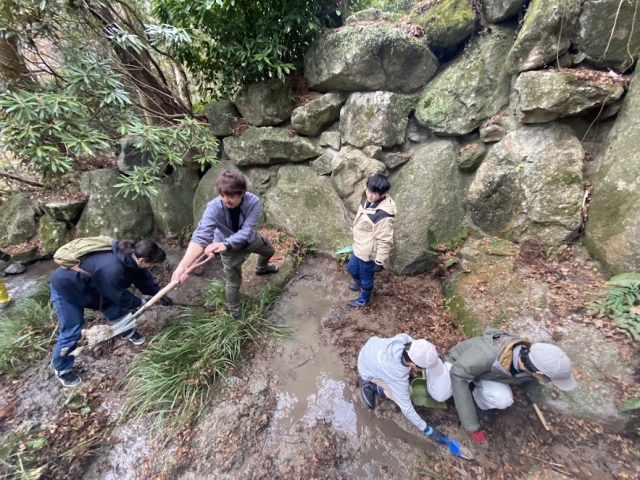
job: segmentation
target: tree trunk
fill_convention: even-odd
[[[120,67],[128,76],[145,98],[143,105],[153,111],[148,113],[154,114],[166,120],[183,115],[187,115],[191,113],[173,94],[168,86],[164,83],[151,71],[150,66],[152,62],[148,51],[143,50],[139,53],[131,48],[125,48],[114,42],[110,42],[120,61]],[[87,2],[90,12],[105,28],[119,23],[107,6],[108,1],[98,3]]]
[[[0,35],[0,92],[12,85],[26,86],[34,83],[30,72],[22,56],[19,52],[18,36],[14,35],[8,38]]]

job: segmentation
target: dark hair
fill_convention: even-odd
[[[388,179],[384,174],[376,173],[368,178],[367,183],[367,188],[372,192],[377,194],[382,195],[389,191],[391,187],[390,183]]]
[[[134,253],[138,259],[143,259],[148,263],[160,263],[164,261],[166,257],[166,253],[153,241],[147,239],[136,242],[130,240],[120,240],[118,244],[117,250],[127,255]]]
[[[406,343],[403,351],[402,356],[403,360],[406,362],[414,363],[410,358],[408,354],[408,352],[412,344],[412,342],[408,342],[410,343]]]
[[[215,183],[215,187],[218,193],[218,194],[229,195],[239,195],[244,194],[247,190],[246,181],[243,175],[237,171],[227,170],[223,170],[218,176]]]
[[[529,350],[527,346],[523,345],[520,351],[520,358],[524,366],[529,373],[534,373],[540,370],[534,365],[529,356]]]

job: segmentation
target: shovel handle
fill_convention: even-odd
[[[143,314],[147,310],[156,303],[169,292],[175,288],[180,283],[177,281],[172,281],[145,303],[139,310],[134,313],[134,318],[136,318]]]
[[[544,428],[549,432],[550,428],[546,419],[540,410],[536,403],[533,403],[533,406],[536,413],[538,417]]]

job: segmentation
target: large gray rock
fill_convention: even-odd
[[[279,166],[274,166],[272,167],[254,167],[247,169],[246,175],[248,178],[252,193],[259,195],[263,195],[271,186],[275,181]]]
[[[332,171],[332,162],[333,156],[330,152],[326,152],[312,162],[312,166],[316,173],[320,175],[330,175]]]
[[[604,0],[585,0],[579,20],[580,28],[575,40],[579,51],[585,55],[587,59],[598,66],[616,68],[622,71],[640,57],[640,9],[636,1]]]
[[[557,245],[572,239],[576,234],[581,222],[581,210],[583,191],[582,171],[584,152],[580,142],[567,125],[549,124],[543,126],[525,127],[510,133],[492,148],[477,171],[469,191],[467,200],[472,219],[476,226],[487,233],[517,242],[527,235],[537,235],[545,245]]]
[[[178,236],[188,228],[194,225],[194,219],[192,215],[194,194],[199,181],[197,171],[184,167],[178,167],[172,174],[164,178],[157,186],[158,194],[149,200],[155,221],[158,228],[165,236],[172,237]]]
[[[120,182],[119,173],[113,170],[94,170],[83,174],[81,178],[81,186],[82,192],[89,196],[89,200],[81,216],[77,226],[77,237],[84,237],[106,235],[121,239],[143,239],[153,232],[153,214],[147,198],[140,196],[134,199],[130,196],[125,198],[117,194],[117,190],[114,186]]]
[[[288,120],[294,108],[294,97],[288,84],[277,78],[273,78],[268,80],[248,85],[241,88],[237,93],[235,97],[234,102],[238,110],[247,123],[257,126],[269,126],[276,125]]]
[[[225,152],[234,163],[239,166],[258,165],[272,165],[291,162],[299,162],[317,157],[322,154],[322,149],[316,146],[311,140],[300,137],[291,130],[269,127],[250,128],[239,137],[226,137],[223,142]]]
[[[368,9],[361,10],[347,17],[346,21],[346,25],[352,25],[359,22],[372,22],[377,20],[381,20],[391,22],[398,22],[402,17],[400,13],[387,12],[377,8],[370,8]]]
[[[386,147],[404,143],[408,119],[408,115],[412,108],[414,100],[412,96],[405,95],[388,92],[353,93],[340,112],[340,128],[342,136],[342,141],[357,147],[363,147],[369,145],[376,145]]]
[[[473,32],[475,28],[475,16],[469,0],[447,0],[449,1],[417,2],[410,13],[409,20],[421,26],[424,30],[425,41],[432,49],[443,50],[456,45],[467,39]]]
[[[148,153],[142,152],[134,146],[137,141],[137,139],[133,137],[121,137],[115,145],[115,152],[117,165],[119,170],[124,173],[130,172],[134,170],[134,167],[142,167],[149,166],[153,163],[152,159]]]
[[[334,158],[331,164],[332,172],[331,180],[336,191],[340,197],[344,199],[346,205],[349,210],[354,213],[357,211],[359,204],[363,197],[365,186],[365,180],[370,176],[376,173],[386,173],[386,167],[382,162],[366,156],[360,151],[353,149],[349,149],[342,152]]]
[[[219,174],[224,170],[228,170],[241,171],[229,160],[223,157],[213,166],[207,171],[198,184],[194,194],[193,203],[193,220],[195,225],[199,222],[201,218],[207,203],[217,196],[215,188],[215,181]],[[247,187],[250,192],[252,190],[250,182],[247,180]]]
[[[307,103],[306,105],[296,108],[291,115],[291,126],[298,134],[309,136],[314,136],[318,135],[337,120],[340,118],[340,109],[347,99],[347,95],[340,93],[328,93]]]
[[[462,184],[456,161],[458,150],[457,142],[451,140],[438,140],[432,143],[416,145],[413,149],[413,159],[406,163],[392,179],[392,187],[391,194],[397,205],[394,240],[391,262],[392,269],[401,275],[422,272],[434,261],[434,257],[427,253],[429,232],[434,235],[438,242],[445,242],[455,237],[462,228],[464,217]]]
[[[586,228],[586,243],[592,254],[601,261],[610,272],[615,274],[630,271],[640,271],[640,194],[640,117],[640,77],[636,74],[632,81],[621,110],[606,142],[604,154],[604,163],[593,179],[594,188]]]
[[[348,91],[370,91],[383,90],[404,93],[413,92],[423,87],[434,74],[438,66],[437,59],[423,43],[415,40],[398,28],[383,23],[375,25],[346,26],[337,30],[330,30],[322,34],[306,53],[304,72],[307,84],[311,89],[324,92],[333,90]]]
[[[210,126],[213,135],[223,137],[231,135],[233,132],[233,128],[236,124],[239,118],[239,114],[236,108],[230,100],[219,100],[205,105],[204,111]]]
[[[0,205],[0,244],[3,246],[20,244],[26,242],[32,238],[37,234],[37,229],[34,217],[35,214],[29,202],[29,197],[23,193],[18,193],[8,197],[7,200]]]
[[[515,87],[519,93],[518,117],[522,123],[541,123],[548,122],[557,118],[581,114],[584,111],[612,103],[619,99],[624,93],[623,86],[606,73],[580,70],[565,70],[559,71],[546,70],[521,73],[516,82]]]
[[[40,251],[44,256],[52,255],[56,250],[70,241],[71,241],[71,232],[67,227],[67,223],[56,220],[48,215],[45,215],[40,218],[40,222],[38,234],[41,244]]]
[[[514,33],[511,29],[499,26],[493,26],[491,34],[480,36],[473,40],[466,52],[440,73],[427,85],[416,109],[416,119],[421,125],[429,127],[433,132],[445,135],[462,135],[470,132],[482,124],[484,120],[498,112],[509,100],[509,77],[505,70],[504,58],[511,47]]]
[[[53,219],[58,221],[76,224],[86,204],[86,201],[75,201],[73,202],[50,202],[43,205],[43,211]]]
[[[317,175],[311,167],[298,165],[286,165],[280,167],[276,185],[267,192],[263,198],[263,207],[267,223],[280,229],[291,235],[302,236],[310,240],[320,253],[334,257],[334,252],[352,243],[352,236],[347,211],[331,184],[329,178]]]
[[[569,49],[572,37],[577,30],[582,0],[532,0],[527,10],[524,21],[507,59],[507,63],[511,72],[531,70],[541,67],[555,60]]]
[[[483,13],[486,21],[490,23],[496,23],[507,19],[517,14],[527,1],[528,0],[484,0],[482,5]]]

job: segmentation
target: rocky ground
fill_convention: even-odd
[[[471,438],[461,429],[452,402],[446,410],[417,408],[423,418],[474,450],[476,461],[463,461],[426,440],[390,401],[381,401],[372,413],[362,406],[357,385],[356,359],[359,349],[371,335],[390,336],[402,331],[431,340],[443,353],[466,336],[448,302],[442,297],[443,274],[450,276],[450,269],[439,269],[430,274],[407,277],[380,274],[372,307],[356,311],[347,308],[349,278],[343,266],[322,258],[310,258],[301,265],[270,312],[270,320],[289,326],[293,337],[285,341],[266,340],[247,349],[245,362],[231,374],[195,427],[166,444],[154,437],[144,421],[116,423],[124,396],[118,388],[139,348],[118,339],[91,351],[79,361],[84,378],[83,388],[70,395],[53,379],[46,359],[17,379],[2,378],[0,401],[0,435],[5,438],[2,449],[12,437],[27,466],[40,467],[46,478],[196,478],[515,478],[637,478],[640,474],[636,440],[624,432],[623,422],[610,421],[610,415],[585,420],[563,405],[563,394],[547,394],[543,410],[552,429],[546,432],[519,390],[515,390],[516,404],[499,415],[495,424],[485,426],[491,449],[476,449]],[[526,277],[547,300],[534,319],[560,342],[568,336],[588,350],[614,352],[623,359],[629,375],[609,374],[607,393],[621,400],[638,390],[636,347],[604,321],[589,320],[584,310],[588,293],[602,289],[602,280],[587,262],[581,261],[579,251],[532,264],[515,260],[519,252],[510,250],[494,258],[510,258],[519,280]],[[217,261],[195,276],[173,296],[176,302],[198,304],[203,286],[221,274]],[[474,290],[488,316],[503,300],[495,292],[506,287],[504,272],[495,267],[501,281],[485,277],[484,291]],[[144,323],[144,333],[151,338],[177,309],[156,309]],[[582,367],[578,373],[587,390],[603,389],[606,382],[593,381]],[[470,259],[479,246],[471,245],[463,256]],[[169,257],[178,260],[180,251],[173,251]],[[471,273],[474,262],[462,263]],[[155,272],[165,281],[169,272]],[[601,344],[593,345],[594,338],[602,338]],[[514,314],[527,302],[520,301]]]

